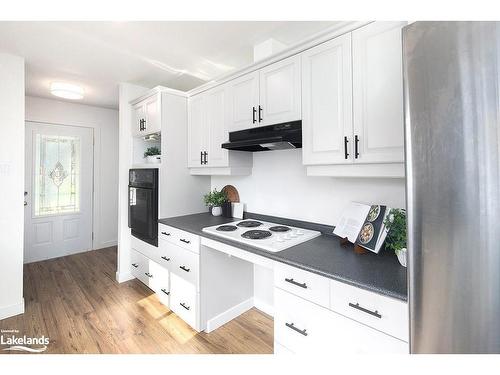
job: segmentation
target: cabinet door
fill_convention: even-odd
[[[228,141],[228,133],[226,104],[227,90],[225,85],[206,92],[206,97],[205,101],[206,105],[207,125],[209,133],[208,162],[208,166],[215,167],[221,167],[228,166],[228,150],[222,148],[221,144]]]
[[[149,98],[144,101],[144,108],[146,119],[145,127],[146,126],[145,134],[149,134],[159,132],[161,131],[161,94],[156,94]]]
[[[203,94],[199,94],[190,98],[188,102],[188,167],[204,167],[207,165],[202,162],[204,161],[203,152],[207,151],[207,143],[208,135],[206,123],[205,104],[205,98]]]
[[[351,151],[352,139],[352,90],[351,47],[351,34],[348,33],[302,53],[302,95],[303,117],[302,123],[303,145],[303,163],[307,165],[322,164],[352,164],[353,156]]]
[[[259,72],[254,72],[238,78],[230,82],[228,87],[229,123],[229,131],[235,131],[250,128],[257,124],[257,110],[259,98]]]
[[[403,97],[402,48],[402,27],[407,23],[399,22],[374,22],[353,32],[353,113],[354,135],[358,137],[358,149],[359,155],[355,158],[355,162],[364,163],[388,163],[404,161],[404,130]]]
[[[142,122],[145,122],[146,118],[143,102],[140,102],[132,107],[132,133],[133,136],[141,136],[145,134],[145,130],[144,132],[142,125],[141,127]]]
[[[301,120],[301,86],[300,55],[292,57],[268,66],[260,70],[260,117],[257,126],[262,126],[297,120]]]

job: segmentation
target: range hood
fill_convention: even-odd
[[[302,132],[301,121],[296,121],[281,124],[252,128],[229,133],[229,142],[221,144],[221,147],[225,149],[251,152],[277,150],[298,148],[302,148]]]

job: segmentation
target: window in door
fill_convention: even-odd
[[[60,136],[37,134],[35,142],[34,193],[34,217],[58,214],[78,213],[80,210],[80,141],[79,137],[66,136]]]

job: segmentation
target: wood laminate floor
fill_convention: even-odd
[[[46,353],[197,353],[253,353],[264,354],[273,352],[273,319],[256,309],[252,309],[211,333],[197,333],[166,307],[161,304],[152,291],[135,279],[121,284],[115,281],[117,247],[103,249],[25,265],[24,280],[25,314],[0,320],[0,330],[19,330],[17,336],[23,335],[37,337],[44,335],[51,339]]]

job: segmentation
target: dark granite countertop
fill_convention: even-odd
[[[168,218],[159,220],[160,223],[240,248],[247,251],[336,280],[358,287],[402,300],[407,301],[407,281],[406,268],[402,267],[393,253],[382,249],[380,253],[355,254],[352,245],[341,246],[338,237],[331,234],[331,227],[285,219],[254,214],[245,213],[245,218],[252,218],[313,229],[320,230],[323,234],[316,238],[276,253],[269,252],[244,244],[219,237],[202,232],[202,228],[240,220],[231,218],[215,217],[208,213],[204,213]]]

